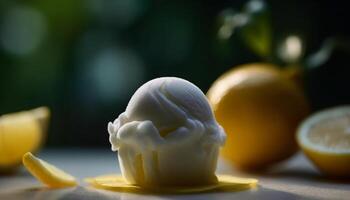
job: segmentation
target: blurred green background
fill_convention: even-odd
[[[282,67],[289,63],[277,56],[279,47],[288,36],[297,36],[302,46],[302,56],[293,64],[310,63],[317,53],[324,52],[315,65],[307,68],[305,83],[306,91],[314,110],[350,102],[350,95],[348,91],[350,84],[348,59],[350,55],[348,45],[350,11],[346,1],[287,0],[283,1],[273,0],[261,4],[257,1],[249,8],[253,11],[250,16],[257,25],[253,24],[251,28],[239,29],[243,34],[244,38],[235,33],[236,29],[220,38],[218,33],[225,23],[225,17],[239,13],[246,8],[247,1],[240,0],[196,1],[132,0],[16,0],[0,0],[0,114],[46,105],[51,108],[52,116],[47,146],[97,146],[108,145],[107,122],[115,119],[125,108],[133,92],[143,83],[153,78],[163,76],[176,76],[184,78],[196,84],[205,92],[219,75],[233,67],[244,63],[266,61],[277,63]],[[266,46],[254,48],[254,44],[261,44]]]

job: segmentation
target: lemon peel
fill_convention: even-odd
[[[309,109],[307,100],[302,90],[291,80],[286,78],[283,70],[281,70],[276,66],[265,63],[251,63],[236,67],[226,72],[215,81],[207,92],[207,96],[213,110],[218,123],[224,128],[227,136],[226,143],[220,151],[223,158],[233,164],[238,168],[245,170],[258,170],[268,167],[293,155],[297,150],[297,145],[295,139],[295,131],[300,122],[307,116]]]
[[[36,157],[32,154],[32,153],[28,152],[27,153],[23,155],[23,164],[30,173],[38,180],[50,188],[57,188],[72,187],[77,185],[77,182],[75,178],[71,175],[52,165],[43,160],[40,159]]]
[[[243,190],[252,188],[256,186],[258,181],[257,179],[249,178],[242,178],[236,177],[229,175],[217,175],[218,183],[214,184],[206,185],[186,186],[164,187],[157,187],[155,186],[147,187],[130,184],[120,175],[116,174],[108,174],[95,177],[86,178],[85,181],[91,186],[98,189],[102,189],[107,190],[120,192],[143,193],[167,193],[178,194],[195,193],[199,193],[219,191],[224,191],[229,192]]]

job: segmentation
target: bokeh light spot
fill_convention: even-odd
[[[37,10],[31,7],[27,6],[16,6],[8,11],[4,16],[1,28],[1,33],[0,38],[2,47],[8,52],[17,55],[23,55],[28,54],[34,51],[40,44],[45,36],[47,32],[47,24],[44,16]]]
[[[114,101],[123,101],[131,97],[130,96],[142,81],[144,73],[144,69],[141,61],[135,53],[127,49],[111,48],[106,48],[97,53],[96,56],[92,57],[86,69],[85,74],[86,78],[84,84],[90,90],[83,90],[86,94],[83,96],[90,96],[90,100],[93,102],[100,102],[111,103]]]
[[[288,36],[282,44],[279,51],[280,56],[284,61],[289,62],[297,62],[301,56],[302,54],[303,49],[302,42],[300,38],[300,37],[293,35],[289,36]]]

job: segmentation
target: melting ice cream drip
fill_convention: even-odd
[[[160,78],[149,81],[138,89],[133,96],[130,101],[125,112],[121,114],[114,122],[108,124],[109,139],[112,146],[112,151],[118,151],[119,161],[123,175],[130,183],[144,185],[164,185],[195,184],[212,182],[216,180],[214,174],[216,166],[218,152],[218,148],[224,143],[225,137],[224,131],[216,122],[212,112],[204,94],[195,86],[191,83],[182,79],[181,78]]]

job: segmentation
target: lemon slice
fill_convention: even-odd
[[[298,130],[297,139],[298,142],[303,151],[318,168],[327,175],[340,177],[350,176],[350,106],[343,106],[325,110],[317,113],[311,116],[301,124]]]
[[[86,178],[85,181],[95,188],[108,190],[122,192],[145,193],[171,193],[176,194],[193,193],[197,193],[217,191],[237,191],[251,188],[255,186],[259,182],[255,179],[249,178],[241,178],[235,177],[228,175],[218,175],[218,183],[216,184],[199,186],[171,187],[141,187],[137,185],[133,185],[126,182],[124,178],[120,175],[114,174],[116,175],[110,174],[112,175],[103,175],[91,178]]]
[[[30,173],[40,181],[45,184],[49,187],[51,188],[55,188],[72,187],[77,185],[77,182],[74,177],[58,168],[34,156],[32,153],[28,152],[23,157],[23,163],[24,165]]]
[[[5,170],[13,169],[21,163],[22,157],[26,152],[30,151],[34,151],[38,149],[43,141],[44,136],[48,125],[49,117],[50,113],[48,107],[42,107],[32,110],[7,114],[0,116],[0,171]]]

